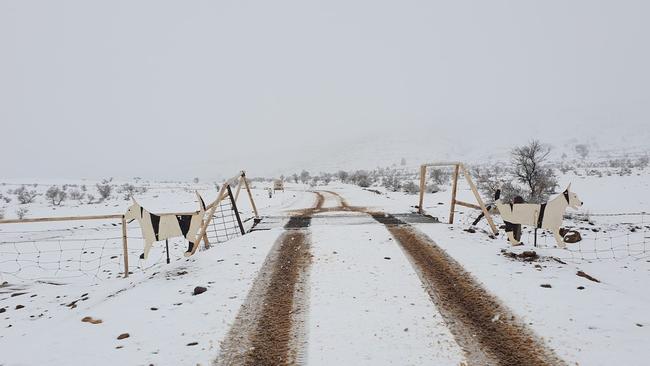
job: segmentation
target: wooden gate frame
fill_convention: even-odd
[[[250,187],[245,171],[241,171],[238,175],[227,180],[223,184],[215,200],[210,205],[206,206],[207,210],[204,219],[198,233],[191,255],[194,255],[203,240],[205,249],[209,248],[209,243],[206,232],[209,225],[213,219],[214,213],[224,199],[229,197],[228,188],[231,188],[236,185],[236,192],[234,198],[235,203],[239,196],[242,186],[246,189],[254,214],[254,219],[259,221],[259,217],[257,209]]]
[[[476,209],[482,211],[490,227],[495,235],[498,235],[498,230],[491,216],[478,192],[476,186],[472,180],[471,176],[462,162],[435,162],[431,163],[423,164],[420,167],[420,185],[419,198],[418,213],[423,214],[423,204],[426,185],[426,176],[428,167],[441,167],[454,166],[454,172],[452,182],[452,193],[450,205],[449,224],[453,224],[454,220],[454,211],[456,205]],[[478,205],[461,201],[456,199],[458,180],[458,175],[462,172],[476,199]]]

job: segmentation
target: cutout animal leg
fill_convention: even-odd
[[[514,246],[522,245],[522,243],[516,239],[513,232],[507,232],[507,236],[510,243]]]
[[[554,236],[558,247],[561,248],[566,248],[566,243],[565,245],[564,240],[559,231],[559,228],[552,230]]]
[[[166,239],[166,248],[167,264],[170,264],[169,247],[168,243],[168,239]]]
[[[521,243],[515,236],[516,224],[513,224],[509,222],[505,222],[506,227],[506,231],[509,242],[514,246],[519,245],[521,245]]]
[[[145,242],[144,252],[140,255],[140,259],[146,259],[148,258],[148,254],[150,250],[153,243],[154,242]]]
[[[192,253],[195,243],[188,241],[188,249],[184,254],[185,257],[188,257],[192,255]]]

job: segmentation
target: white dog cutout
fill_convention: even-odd
[[[559,248],[566,248],[563,238],[560,234],[560,229],[565,211],[569,207],[577,209],[583,205],[583,203],[576,194],[570,191],[570,184],[564,192],[548,202],[543,204],[515,203],[503,203],[500,199],[500,191],[498,189],[495,197],[498,210],[506,226],[506,231],[509,241],[513,246],[522,244],[514,236],[514,225],[519,224],[533,226],[537,228],[542,228],[552,232]]]
[[[154,242],[160,241],[175,237],[184,237],[189,241],[187,253],[183,254],[187,257],[191,255],[206,209],[205,204],[201,196],[196,192],[200,205],[200,210],[194,214],[180,215],[169,214],[161,215],[156,215],[147,211],[132,198],[133,204],[129,207],[124,216],[129,223],[137,219],[140,225],[145,243],[144,251],[139,258],[147,259],[151,247]]]

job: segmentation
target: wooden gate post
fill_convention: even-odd
[[[425,190],[426,180],[426,173],[427,169],[426,165],[421,165],[420,170],[420,185],[419,200],[418,211],[421,215],[423,212],[423,202]]]
[[[457,188],[458,179],[459,171],[459,164],[455,164],[455,165],[452,184],[452,195],[450,205],[449,224],[453,224],[454,220],[454,214],[456,202]]]
[[[486,219],[494,234],[496,235],[498,234],[498,230],[495,225],[493,220],[484,203],[475,185],[472,180],[470,175],[465,166],[462,166],[463,173],[469,186],[473,193],[476,199],[479,204],[479,207],[482,211]]]
[[[249,199],[253,209],[255,217],[255,219],[258,219],[259,217],[258,213],[249,185],[244,171],[242,171],[241,177],[242,177],[245,188],[246,189],[249,196]]]
[[[127,278],[129,274],[128,253],[127,235],[126,224],[126,220],[124,216],[123,215],[121,219],[122,227],[122,237],[123,245],[124,267],[124,278]]]

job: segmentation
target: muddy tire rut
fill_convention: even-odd
[[[548,348],[495,297],[489,293],[457,262],[429,238],[411,226],[402,222],[394,217],[383,213],[370,213],[377,221],[385,225],[410,260],[434,303],[444,318],[456,340],[465,352],[469,365],[529,365],[533,366],[550,365],[564,365],[565,363]]]
[[[309,227],[311,223],[311,214],[322,207],[324,200],[323,196],[317,193],[317,200],[314,207],[295,214],[289,220],[285,226],[285,230],[276,241],[260,271],[226,338],[221,345],[220,353],[213,365],[290,365],[300,363],[306,337],[305,328],[309,285],[308,287],[309,268],[311,261]]]

